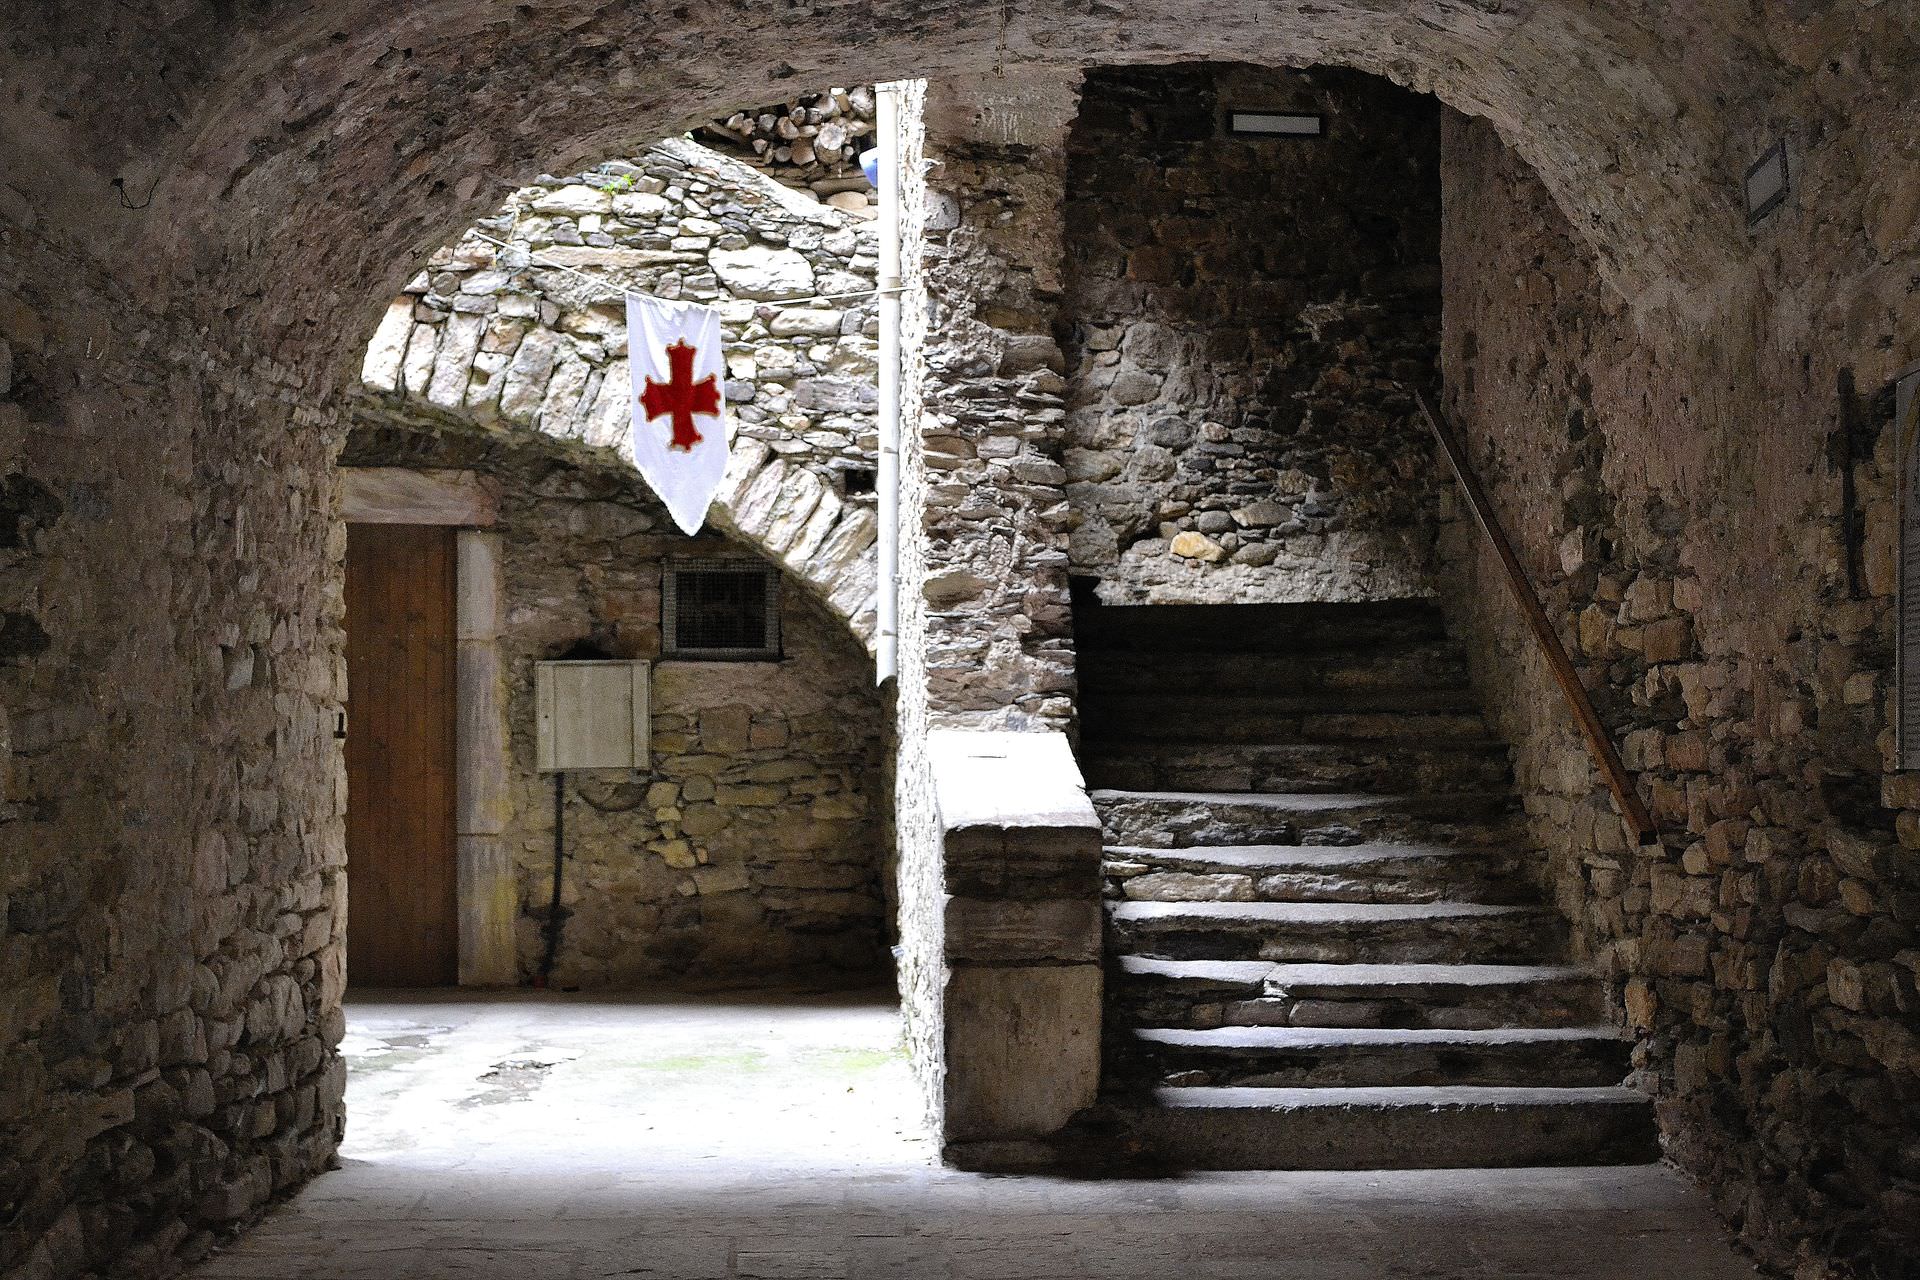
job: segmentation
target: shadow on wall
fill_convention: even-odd
[[[1071,140],[1066,213],[1067,287],[1061,315],[1070,372],[1066,454],[1074,572],[1096,577],[1105,603],[1225,603],[1388,599],[1429,593],[1440,492],[1430,440],[1404,387],[1432,381],[1439,342],[1439,103],[1369,75],[1334,69],[1295,71],[1227,65],[1104,69],[1088,74]],[[1226,115],[1248,107],[1320,114],[1323,137],[1234,137]]]

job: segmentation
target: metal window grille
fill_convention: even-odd
[[[700,561],[668,565],[663,592],[663,655],[683,659],[751,661],[781,658],[779,574],[776,570],[758,562]]]

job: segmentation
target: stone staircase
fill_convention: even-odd
[[[1623,1084],[1631,1045],[1606,1023],[1598,981],[1566,963],[1566,923],[1534,894],[1516,863],[1522,850],[1505,746],[1488,735],[1463,666],[1432,604],[1086,607],[1078,611],[1083,767],[1106,832],[1108,995],[1103,1114],[1134,1148],[1171,1165],[1204,1168],[1366,1168],[1621,1163],[1657,1158],[1650,1102]]]

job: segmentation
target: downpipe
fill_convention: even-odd
[[[876,127],[881,151],[879,169],[879,360],[877,398],[877,437],[878,562],[876,684],[884,684],[898,676],[900,502],[901,258],[901,181],[898,132],[900,124],[899,86],[884,83],[876,88]]]

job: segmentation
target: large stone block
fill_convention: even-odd
[[[1073,1115],[1094,1102],[1099,1086],[1102,973],[1098,963],[1057,966],[956,966],[951,970],[944,993],[945,1059],[943,1138],[948,1144],[1044,1137],[1059,1131]]]
[[[813,268],[801,254],[791,249],[751,246],[739,249],[715,249],[707,256],[714,272],[724,286],[740,296],[763,300],[795,299],[811,295],[816,287]]]
[[[1079,900],[1014,901],[1001,899],[950,898],[944,914],[947,955],[955,961],[991,964],[1054,962],[1090,963],[1098,960],[1101,952],[1101,907],[1094,886]]]

